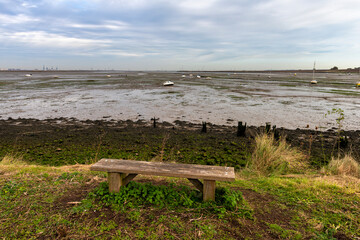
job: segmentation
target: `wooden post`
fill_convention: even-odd
[[[242,122],[240,121],[239,120],[238,125],[237,136],[245,136],[246,124],[245,122],[245,125],[242,125]]]
[[[271,127],[271,123],[270,122],[266,122],[265,130],[267,134],[270,132]]]
[[[202,122],[202,128],[201,132],[204,133],[208,132],[207,131],[206,122]]]
[[[346,136],[341,136],[339,137],[339,141],[338,143],[340,148],[344,148],[343,149],[347,147],[348,145],[348,141],[349,143],[347,136],[345,135]]]
[[[280,135],[276,128],[276,126],[275,124],[272,128],[274,136],[274,138],[277,142],[280,138]]]
[[[203,189],[203,201],[215,201],[215,192],[216,184],[215,180],[204,180]]]
[[[154,118],[156,117],[150,119],[153,120],[153,127],[156,128],[156,121],[160,119],[158,118]]]

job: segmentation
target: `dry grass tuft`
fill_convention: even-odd
[[[352,176],[358,178],[360,178],[360,165],[353,157],[349,155],[346,155],[342,158],[334,158],[329,162],[328,166],[323,169],[324,172],[330,174],[335,175],[339,175]]]
[[[336,185],[343,189],[346,192],[350,194],[354,193],[360,196],[360,178],[352,177],[354,176],[340,175],[323,175],[319,177],[315,177],[316,180],[322,182],[320,181],[325,182],[328,184]]]
[[[263,134],[255,138],[256,145],[250,161],[248,165],[249,170],[263,176],[275,175],[291,173],[297,173],[305,170],[308,166],[306,160],[306,156],[301,152],[295,148],[293,148],[288,144],[284,138],[277,141],[275,140],[273,135]]]
[[[67,165],[58,167],[50,166],[45,166],[28,163],[24,161],[21,154],[6,154],[0,161],[0,172],[12,173],[16,173],[20,171],[24,173],[34,173],[45,172],[50,174],[52,173],[56,174],[66,172],[78,172],[76,171],[85,172],[89,172],[90,174],[90,165],[77,164],[75,165]]]
[[[27,163],[23,160],[22,155],[17,154],[13,155],[9,154],[6,154],[0,162],[0,165],[27,165]]]

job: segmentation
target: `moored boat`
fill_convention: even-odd
[[[317,84],[317,80],[315,80],[315,66],[316,62],[314,60],[313,73],[313,78],[311,82],[309,83],[313,84]]]
[[[165,81],[163,84],[163,86],[170,86],[174,85],[174,82],[170,81]]]

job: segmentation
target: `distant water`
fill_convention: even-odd
[[[163,121],[172,122],[176,120],[181,120],[199,123],[203,121],[226,125],[237,125],[237,121],[247,122],[247,124],[259,126],[269,122],[278,127],[293,128],[327,129],[336,126],[336,114],[324,117],[326,112],[334,108],[341,108],[345,113],[344,128],[348,130],[358,130],[360,119],[360,89],[355,88],[355,84],[360,80],[359,75],[331,74],[316,74],[318,85],[310,85],[312,74],[300,73],[296,75],[288,73],[275,73],[269,74],[261,73],[194,73],[190,78],[189,73],[167,72],[64,72],[60,71],[48,72],[32,72],[32,77],[26,77],[27,72],[0,72],[0,118],[35,118],[40,119],[64,117],[72,117],[83,120],[87,119],[144,120],[148,121],[154,116]],[[165,87],[161,84],[167,80],[175,82],[173,87]]]

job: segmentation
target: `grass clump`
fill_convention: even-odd
[[[324,167],[323,171],[326,173],[334,175],[342,175],[351,176],[355,177],[360,178],[360,165],[352,156],[347,154],[342,158],[334,158],[329,162],[328,166]]]
[[[306,169],[307,165],[305,161],[306,158],[305,155],[295,148],[291,147],[283,137],[277,142],[272,134],[263,134],[255,137],[255,148],[251,158],[248,164],[248,169],[252,172],[254,172],[262,176],[278,175],[293,172],[298,172]]]
[[[131,182],[124,187],[122,187],[118,193],[110,193],[109,191],[107,182],[102,182],[93,192],[89,193],[88,200],[96,200],[105,205],[110,206],[116,210],[125,210],[131,208],[137,208],[147,206],[152,206],[160,208],[167,208],[171,209],[184,208],[193,209],[194,211],[199,210],[202,212],[213,213],[222,218],[226,215],[234,215],[248,218],[252,218],[252,210],[249,208],[240,191],[236,191],[223,187],[216,189],[216,202],[203,202],[201,193],[186,186],[176,186],[172,183],[168,186],[156,186],[149,183],[142,184],[144,183]],[[91,206],[88,201],[82,202],[87,206]],[[80,206],[79,210],[82,211],[84,206]]]

